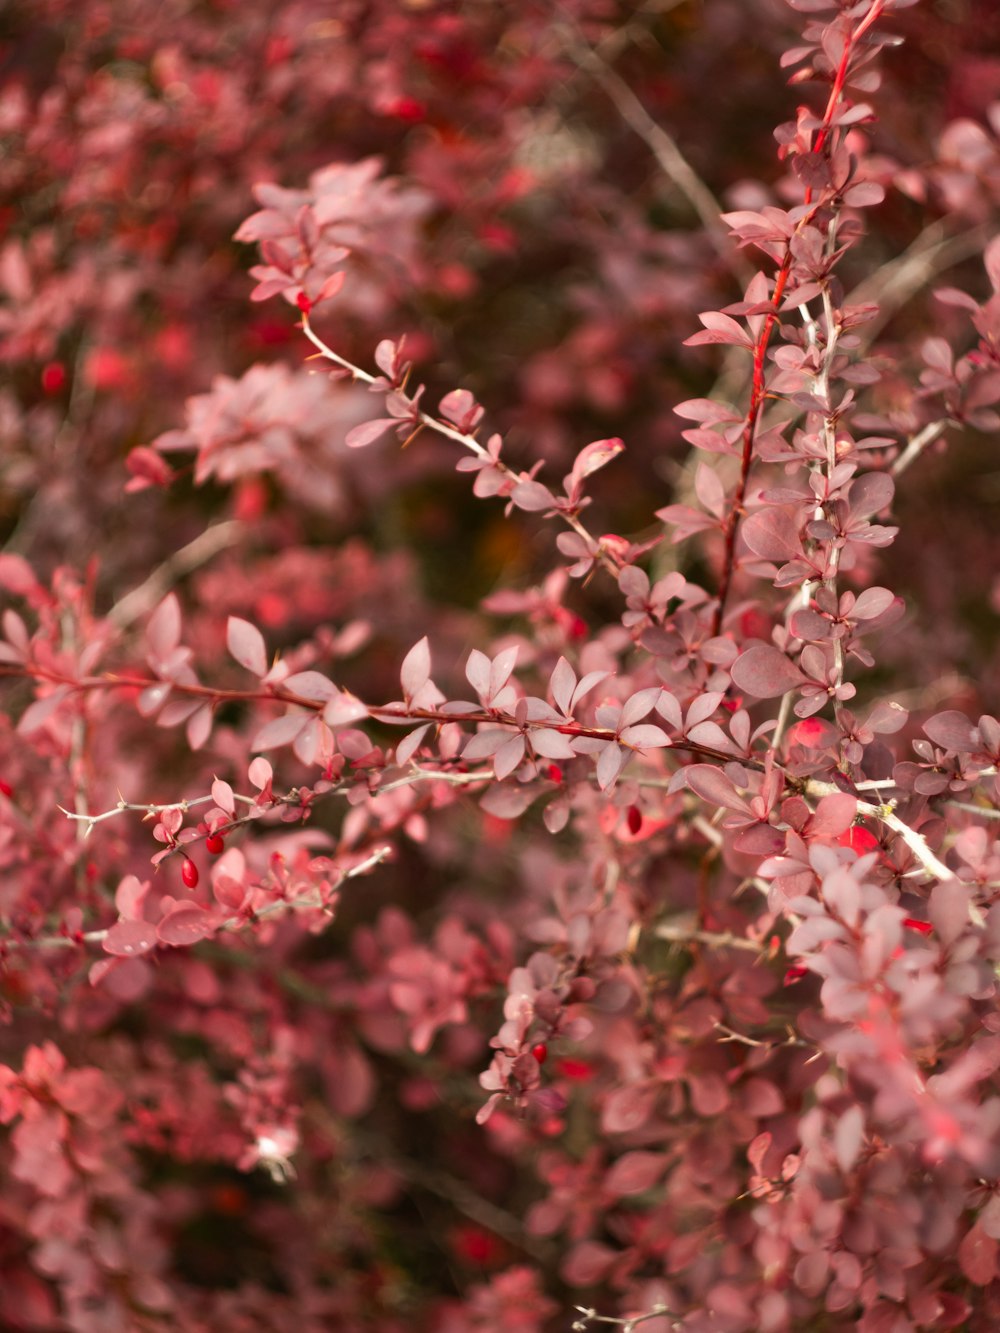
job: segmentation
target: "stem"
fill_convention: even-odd
[[[778,319],[778,312],[790,275],[792,263],[791,243],[789,240],[776,276],[771,298],[773,311],[767,314],[754,350],[751,396],[742,437],[741,470],[731,509],[725,523],[723,566],[719,582],[718,603],[713,620],[712,635],[720,634],[734,572],[737,529],[744,510],[746,492],[753,459],[753,447],[766,393],[764,365],[771,338]],[[859,40],[880,16],[884,6],[884,0],[873,0],[871,8],[846,40],[821,125],[815,132],[813,153],[823,152],[831,133],[833,117],[843,94],[852,55]],[[797,223],[796,234],[805,226],[811,224],[822,203],[822,198]],[[807,186],[804,197],[805,205],[813,204],[813,188]]]
[[[414,421],[444,437],[461,445],[482,460],[487,461],[506,477],[514,481],[526,479],[498,459],[492,461],[488,452],[474,436],[466,434],[418,409],[413,416]],[[587,544],[589,553],[617,580],[621,565],[587,529],[575,514],[560,509],[557,516]],[[350,362],[334,351],[316,335],[311,326],[308,315],[303,312],[300,324],[307,337],[323,356],[349,372],[353,378],[372,386],[376,384],[376,377]]]

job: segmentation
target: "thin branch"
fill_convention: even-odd
[[[124,629],[154,608],[180,579],[206,563],[221,551],[234,544],[245,531],[245,524],[237,520],[228,520],[211,526],[173,554],[156,569],[137,587],[117,601],[106,616],[118,629]]]
[[[589,46],[572,27],[561,27],[570,55],[603,89],[626,123],[648,146],[665,175],[677,187],[692,206],[715,250],[744,289],[755,273],[735,248],[720,215],[720,205],[712,193],[688,162],[671,135],[653,119],[629,86],[598,52]]]
[[[935,441],[940,437],[951,423],[946,419],[941,419],[926,426],[910,439],[906,447],[893,463],[890,470],[893,476],[898,476],[904,471]]]
[[[700,943],[712,947],[741,949],[759,954],[765,952],[766,947],[756,941],[728,932],[711,932],[684,925],[673,925],[667,922],[655,927],[653,933],[656,938],[675,943]]]
[[[844,303],[852,306],[869,304],[878,306],[878,313],[864,326],[862,335],[866,344],[870,344],[903,306],[943,272],[980,253],[992,233],[988,227],[980,225],[956,235],[949,235],[949,221],[945,218],[926,227],[899,257],[884,264],[849,294]]]
[[[492,460],[487,450],[474,436],[464,433],[425,412],[418,410],[414,413],[413,420],[440,435],[457,443],[494,467],[505,476],[516,482],[526,479],[498,459]],[[616,579],[620,571],[620,565],[601,542],[593,536],[575,514],[560,510],[557,516],[584,541],[591,556],[597,561]],[[335,352],[315,334],[307,314],[302,313],[301,327],[309,340],[324,358],[330,360],[351,374],[354,379],[373,386],[377,378]]]

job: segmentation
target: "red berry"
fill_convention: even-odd
[[[906,928],[925,935],[930,935],[933,931],[933,925],[929,922],[909,917],[905,917],[902,924]]]
[[[199,880],[199,872],[197,866],[189,858],[185,857],[182,862],[181,871],[181,877],[185,886],[190,889],[197,887]]]
[[[545,770],[545,775],[551,782],[560,783],[563,779],[563,773],[561,768],[557,765],[553,763],[548,765]]]
[[[13,794],[13,788],[6,780],[0,779],[0,791],[6,798],[11,798]]]
[[[627,826],[629,831],[633,836],[637,836],[642,827],[643,819],[642,813],[636,805],[632,805],[628,808],[627,815]]]
[[[537,1043],[532,1048],[531,1053],[533,1057],[539,1065],[544,1064],[548,1055],[548,1047],[543,1043]]]
[[[880,849],[880,844],[875,834],[869,829],[863,825],[855,824],[840,835],[837,841],[842,846],[852,849],[860,856]]]
[[[46,364],[43,368],[41,374],[41,382],[43,390],[46,394],[53,395],[61,390],[66,380],[66,371],[62,363],[55,361]]]
[[[218,834],[212,834],[207,837],[205,843],[206,850],[212,855],[219,855],[224,851],[225,845],[223,837]]]
[[[312,308],[312,301],[303,290],[296,295],[296,303],[298,307],[303,314],[308,315]]]

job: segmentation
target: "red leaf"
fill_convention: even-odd
[[[732,679],[739,689],[761,699],[776,697],[804,683],[806,678],[796,665],[775,646],[764,644],[759,644],[751,647],[736,660],[730,670]]]

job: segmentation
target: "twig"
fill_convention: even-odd
[[[906,447],[893,463],[890,470],[893,476],[898,476],[916,460],[924,450],[940,437],[951,423],[946,419],[941,419],[926,426],[910,439]]]
[[[949,221],[941,220],[926,227],[899,257],[882,265],[879,270],[850,293],[845,303],[852,306],[870,304],[879,306],[878,312],[863,328],[864,343],[869,346],[890,320],[910,299],[947,269],[981,253],[984,245],[992,233],[986,226],[977,226],[957,235],[948,235]]]
[[[677,943],[697,942],[718,948],[736,948],[760,954],[766,947],[753,940],[727,932],[713,932],[686,926],[680,926],[663,923],[654,928],[654,936],[659,939]]]
[[[488,452],[474,436],[462,432],[425,412],[418,410],[413,415],[413,421],[459,444],[484,461],[488,461],[502,474],[516,481],[523,478],[500,460],[491,460]],[[575,514],[559,510],[557,516],[584,541],[591,556],[597,561],[616,579],[621,567],[600,541],[595,539]],[[372,386],[377,378],[335,352],[315,334],[307,314],[302,313],[301,327],[309,340],[324,358],[332,361],[351,374],[353,378]]]
[[[156,569],[137,587],[117,601],[106,617],[120,630],[127,627],[157,605],[171,588],[183,577],[210,560],[221,551],[234,544],[245,530],[245,525],[237,520],[228,520],[211,526],[173,554]]]
[[[653,1319],[671,1315],[669,1308],[662,1304],[657,1304],[650,1310],[638,1315],[623,1317],[600,1315],[594,1308],[578,1306],[574,1307],[582,1317],[571,1326],[574,1333],[586,1333],[587,1328],[593,1324],[602,1324],[618,1326],[622,1329],[622,1333],[630,1333],[641,1324]],[[680,1323],[674,1323],[670,1326],[674,1329],[681,1329]]]
[[[744,289],[755,273],[734,247],[725,226],[720,219],[720,204],[685,158],[672,136],[652,118],[630,87],[596,50],[590,47],[573,28],[567,26],[561,29],[565,34],[567,47],[573,59],[595,79],[611,100],[628,126],[647,144],[667,178],[674,183],[695,210],[715,250]]]

